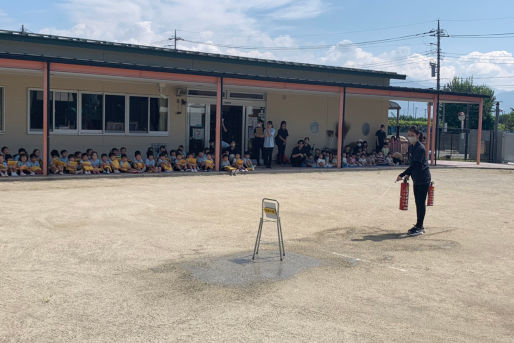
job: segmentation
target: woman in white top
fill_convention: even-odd
[[[268,121],[266,125],[266,128],[264,134],[264,145],[263,143],[264,151],[264,155],[263,157],[266,168],[271,168],[272,156],[275,144],[274,142],[275,128],[274,130],[272,121]]]

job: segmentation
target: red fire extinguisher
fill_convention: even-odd
[[[428,191],[427,206],[434,206],[434,191],[435,191],[434,187],[434,183],[432,182],[431,181]]]
[[[408,210],[409,187],[408,179],[407,176],[401,184],[400,202],[399,207],[400,210]]]

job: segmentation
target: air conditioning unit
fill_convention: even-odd
[[[186,95],[186,90],[182,88],[177,88],[176,96],[178,96],[178,97]]]

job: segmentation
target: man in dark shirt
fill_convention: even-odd
[[[305,162],[307,155],[306,149],[305,149],[303,140],[299,140],[298,142],[298,146],[293,149],[291,156],[291,163],[293,167],[305,167]]]
[[[385,125],[383,124],[381,124],[380,129],[376,132],[375,137],[376,135],[376,151],[377,153],[382,150],[382,149],[384,146],[386,136],[385,129]]]

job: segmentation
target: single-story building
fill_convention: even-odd
[[[250,149],[257,119],[272,120],[276,129],[284,119],[289,129],[288,155],[298,139],[308,136],[315,147],[337,149],[340,153],[344,144],[360,139],[367,140],[373,147],[375,140],[375,133],[381,124],[386,124],[390,99],[428,102],[428,112],[438,102],[482,103],[484,96],[422,89],[389,86],[392,79],[405,79],[405,75],[396,73],[231,56],[22,32],[0,30],[0,144],[13,148],[42,148],[45,164],[50,149],[84,150],[91,147],[99,152],[108,152],[113,147],[125,146],[130,153],[163,143],[169,150],[183,144],[187,151],[198,151],[214,141],[218,157],[223,136],[221,126],[223,120],[230,137],[244,150]],[[348,131],[343,139],[343,122]],[[436,139],[430,139],[433,150]]]

